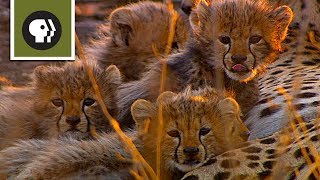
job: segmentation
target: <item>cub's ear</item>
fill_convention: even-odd
[[[240,117],[240,109],[238,103],[232,98],[226,98],[224,99],[218,103],[217,107],[220,114],[223,115],[238,114]]]
[[[120,8],[111,13],[109,20],[110,20],[110,32],[113,40],[116,45],[121,46],[129,46],[132,39],[134,35],[134,25],[135,19],[137,19],[136,15],[129,9],[125,8]]]
[[[235,137],[237,138],[241,136],[242,140],[247,140],[249,134],[249,130],[248,129],[245,125],[240,117],[241,114],[239,106],[237,102],[232,98],[225,98],[225,99],[219,102],[217,106],[220,116],[221,116],[222,124],[224,124],[225,128],[226,137]]]
[[[195,10],[191,12],[189,19],[192,30],[196,32],[199,32],[201,27],[201,23],[205,23],[205,22],[207,18],[205,18],[209,15],[210,11],[210,8],[208,4],[205,0],[201,0],[198,5],[196,9]]]
[[[132,104],[131,109],[131,113],[134,119],[139,130],[141,130],[147,128],[148,120],[157,114],[157,110],[156,105],[148,101],[142,99],[138,99]]]
[[[48,78],[54,75],[52,70],[53,69],[47,66],[41,65],[39,66],[38,66],[34,69],[33,74],[34,82],[37,86],[40,85],[47,84],[47,82],[52,78]]]
[[[176,97],[177,94],[170,91],[167,91],[162,93],[158,96],[157,101],[157,103],[161,103],[165,102],[164,103],[169,101],[173,99],[175,97]]]
[[[114,65],[109,65],[111,66],[108,66],[106,70],[105,70],[103,74],[103,78],[107,83],[112,84],[119,86],[122,82],[121,74],[118,68]]]
[[[293,18],[293,13],[290,7],[283,5],[285,6],[281,6],[275,9],[270,13],[269,17],[274,24],[276,30],[275,34],[277,35],[277,40],[281,42],[282,41],[285,39],[287,33],[288,27],[291,22]]]

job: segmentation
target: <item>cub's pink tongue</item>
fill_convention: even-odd
[[[240,64],[237,64],[233,66],[232,69],[237,72],[240,72],[247,71],[247,69],[244,65]]]

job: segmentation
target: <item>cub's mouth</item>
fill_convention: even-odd
[[[79,129],[72,127],[73,128],[69,128],[66,132],[83,132],[79,130]]]
[[[184,165],[195,166],[199,164],[201,162],[199,160],[195,159],[188,159],[183,162]]]
[[[249,68],[245,65],[241,64],[236,64],[231,67],[231,72],[236,73],[242,74],[250,72]]]
[[[185,172],[191,171],[192,170],[202,165],[204,161],[202,161],[196,158],[190,158],[186,159],[181,162],[176,161],[175,164],[176,164],[176,168],[177,168],[182,171]]]
[[[242,82],[246,82],[252,79],[255,75],[254,71],[255,71],[253,66],[251,67],[248,66],[248,65],[241,63],[236,64],[234,63],[228,63],[230,64],[225,64],[224,68],[225,70],[226,75],[230,78],[234,80]]]

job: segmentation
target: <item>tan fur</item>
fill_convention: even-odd
[[[281,48],[281,44],[286,34],[288,26],[292,18],[292,12],[288,6],[282,6],[275,9],[263,2],[251,0],[226,0],[224,1],[216,1],[209,6],[205,2],[200,3],[195,11],[191,14],[190,19],[193,30],[193,35],[188,44],[186,50],[181,53],[170,56],[167,63],[167,75],[166,90],[178,92],[183,90],[187,86],[191,86],[195,89],[205,86],[211,86],[220,89],[225,89],[235,92],[235,98],[245,115],[254,105],[259,97],[259,92],[256,79],[254,79],[259,71],[265,68],[267,64],[273,61]],[[136,99],[140,98],[153,101],[157,98],[160,87],[162,68],[162,64],[158,63],[153,66],[150,71],[144,74],[140,81],[130,82],[121,86],[118,94],[121,111],[118,119],[122,122],[124,126],[131,125],[129,107]],[[236,62],[230,58],[234,55],[247,57],[245,62]],[[250,38],[258,35],[262,38],[254,44],[248,42]],[[220,41],[222,36],[230,38],[230,44],[225,44]],[[233,66],[240,66],[245,67],[245,71],[237,71],[233,70]]]
[[[0,103],[0,122],[1,126],[0,131],[0,149],[4,148],[19,139],[40,138],[46,138],[57,137],[65,133],[77,134],[81,137],[90,134],[90,129],[94,126],[100,131],[106,131],[110,128],[108,122],[104,116],[98,103],[95,101],[96,97],[94,94],[93,89],[83,63],[79,61],[72,63],[67,63],[61,67],[55,66],[39,66],[34,71],[33,83],[29,87],[21,88],[7,88],[2,91],[0,95],[2,100]],[[120,72],[115,66],[111,66],[104,70],[101,69],[92,61],[89,65],[93,72],[105,102],[111,114],[116,115],[117,111],[117,107],[115,103],[114,96],[115,92],[121,81]],[[71,124],[66,122],[73,118],[79,120],[78,124]],[[86,106],[85,104],[89,97],[94,103]],[[62,102],[61,106],[58,106],[53,103],[57,100]]]
[[[178,172],[185,173],[195,168],[203,163],[208,158],[222,153],[230,149],[237,148],[248,136],[248,130],[243,124],[240,118],[240,110],[238,105],[233,99],[228,98],[212,89],[208,88],[203,90],[195,91],[186,90],[185,92],[179,94],[175,94],[171,92],[164,92],[158,99],[157,103],[153,103],[143,100],[137,100],[133,105],[131,110],[134,118],[137,122],[136,132],[126,132],[140,150],[143,156],[155,171],[157,131],[161,133],[161,179],[170,179],[174,177],[173,174]],[[117,135],[111,133],[102,136],[96,140],[86,141],[77,141],[70,138],[52,141],[29,141],[18,144],[14,147],[8,148],[0,153],[0,164],[5,166],[1,168],[10,176],[17,176],[18,179],[28,177],[39,178],[66,177],[70,178],[91,168],[101,171],[101,166],[107,168],[102,170],[124,173],[124,169],[132,166],[132,164],[119,159],[117,153],[121,154],[125,159],[130,160],[130,156],[123,146]],[[159,107],[162,107],[163,123],[163,130],[159,131]],[[183,152],[188,148],[199,148],[198,152],[192,155]],[[178,135],[171,137],[174,131],[178,131]],[[17,158],[16,154],[21,154]]]
[[[170,11],[166,5],[159,3],[150,2],[146,1],[128,5],[117,9],[113,11],[109,18],[110,24],[109,30],[110,28],[109,36],[102,36],[98,41],[93,41],[91,47],[86,48],[88,53],[105,66],[113,64],[116,65],[124,76],[124,81],[136,80],[140,78],[142,73],[146,71],[147,66],[151,63],[158,61],[155,52],[152,47],[153,45],[160,55],[164,55],[169,36],[170,25],[173,17],[174,11]],[[178,18],[175,30],[173,45],[177,46],[175,50],[183,50],[189,35],[189,25],[187,17],[178,14]],[[102,30],[103,32],[106,27],[106,24]]]

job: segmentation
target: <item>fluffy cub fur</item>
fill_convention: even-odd
[[[254,105],[259,97],[259,90],[255,77],[258,72],[266,66],[266,64],[273,61],[277,53],[281,48],[281,43],[285,38],[288,26],[292,18],[292,12],[290,8],[286,6],[282,6],[275,9],[263,2],[251,0],[226,0],[214,2],[209,6],[203,2],[200,3],[195,11],[191,14],[190,18],[193,29],[193,34],[185,50],[181,53],[170,56],[167,62],[167,78],[165,89],[177,92],[182,91],[185,87],[191,85],[193,89],[205,86],[212,86],[218,88],[224,88],[230,91],[234,91],[236,99],[245,115]],[[120,113],[118,119],[122,122],[123,126],[131,126],[133,123],[130,113],[130,106],[135,100],[140,98],[154,101],[157,97],[159,93],[161,79],[162,67],[162,63],[156,63],[149,71],[144,74],[141,80],[127,83],[121,86],[118,96],[119,100]]]
[[[166,49],[169,36],[170,26],[175,12],[174,10],[170,11],[168,7],[164,4],[151,2],[146,1],[128,5],[117,9],[110,15],[109,19],[110,23],[110,27],[105,25],[100,31],[105,31],[105,29],[109,29],[109,36],[102,36],[99,40],[93,41],[91,46],[87,48],[86,52],[105,66],[113,64],[116,65],[124,76],[124,81],[136,80],[140,78],[142,73],[146,71],[146,67],[151,63],[157,61],[156,54],[152,47],[153,45],[161,56],[164,54]],[[187,17],[182,15],[178,14],[173,42],[173,50],[183,50],[189,35],[189,25]]]
[[[98,103],[88,76],[83,63],[79,61],[72,63],[67,63],[61,67],[55,66],[40,66],[35,69],[32,85],[24,88],[15,88],[9,87],[4,89],[0,94],[2,100],[0,103],[0,149],[8,146],[18,139],[57,137],[67,133],[76,134],[80,137],[90,135],[90,129],[94,126],[100,131],[106,132],[109,128],[108,120],[104,116]],[[111,66],[104,70],[100,69],[93,61],[87,66],[91,68],[99,86],[106,105],[112,115],[116,115],[118,109],[115,100],[115,92],[121,82],[120,72],[115,66]]]
[[[161,165],[161,179],[168,179],[177,178],[177,173],[183,174],[205,163],[208,158],[222,153],[230,149],[240,147],[242,142],[246,141],[249,132],[240,119],[240,110],[238,104],[232,99],[224,96],[209,88],[204,90],[194,91],[187,90],[179,95],[171,92],[165,92],[159,96],[156,104],[145,100],[138,100],[133,104],[131,109],[133,116],[137,123],[135,131],[126,134],[131,137],[143,156],[155,171],[156,169],[156,144],[158,137],[160,137]],[[38,141],[34,140],[22,142],[1,152],[0,161],[3,170],[9,177],[24,178],[31,177],[35,179],[44,178],[71,178],[80,174],[84,178],[100,177],[100,171],[111,172],[112,176],[117,174],[120,176],[127,174],[132,167],[130,159],[130,155],[116,134],[111,133],[103,135],[96,140],[82,141],[78,141],[68,138],[52,141]],[[163,128],[159,130],[159,124],[161,118],[163,123]],[[102,174],[106,179],[110,173]],[[158,111],[161,106],[162,111]]]

